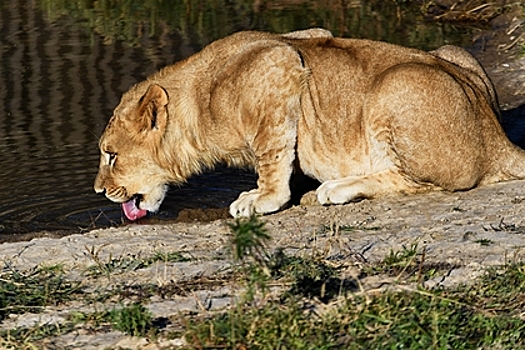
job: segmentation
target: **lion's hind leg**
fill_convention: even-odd
[[[388,195],[398,193],[408,194],[417,192],[422,189],[421,186],[407,179],[398,172],[394,167],[381,172],[360,176],[350,176],[342,179],[326,181],[317,189],[316,193],[319,203],[324,205],[333,204],[341,204],[362,199]]]

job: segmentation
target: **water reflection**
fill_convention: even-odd
[[[215,0],[211,1],[126,1],[4,0],[0,6],[0,150],[0,234],[10,234],[44,229],[48,230],[89,228],[121,223],[121,214],[118,206],[93,193],[92,186],[98,163],[97,140],[121,94],[132,85],[160,68],[190,55],[211,41],[241,29],[255,29],[283,32],[315,26],[324,26],[339,35],[377,39],[429,49],[448,43],[464,44],[470,37],[464,29],[426,23],[416,9],[404,9],[383,1],[284,1],[280,2]],[[240,191],[254,186],[255,177],[250,174],[222,169],[219,173],[210,174],[193,179],[187,187],[172,190],[157,219],[174,219],[182,208],[226,207]]]

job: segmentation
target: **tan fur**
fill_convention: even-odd
[[[465,71],[462,71],[478,86],[481,92],[485,93],[493,109],[499,117],[499,104],[496,92],[492,82],[484,69],[473,55],[466,50],[460,47],[452,45],[444,45],[444,46],[429,52],[456,65]]]
[[[215,42],[189,58],[166,68],[130,89],[123,96],[100,141],[101,159],[95,189],[117,203],[126,201],[136,194],[143,195],[139,207],[153,212],[159,209],[168,183],[182,183],[190,176],[221,162],[231,166],[255,168],[259,175],[257,188],[241,194],[230,207],[230,213],[235,216],[275,212],[290,200],[289,181],[294,168],[322,182],[317,191],[317,198],[321,204],[339,204],[358,199],[400,193],[412,193],[434,189],[467,190],[479,185],[498,181],[523,178],[525,174],[525,153],[509,142],[496,119],[497,99],[492,85],[477,60],[460,48],[448,47],[429,53],[375,41],[333,38],[328,30],[314,29],[281,35],[256,32],[241,32]]]

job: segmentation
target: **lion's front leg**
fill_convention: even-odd
[[[224,84],[224,96],[229,96],[233,93],[238,96],[234,111],[241,111],[241,124],[246,128],[244,142],[256,158],[256,169],[259,176],[257,189],[242,193],[230,206],[230,214],[235,217],[276,212],[289,202],[291,195],[289,184],[294,162],[297,137],[297,124],[301,114],[301,95],[306,72],[300,55],[288,45],[277,45],[254,51],[248,63],[242,65],[243,69],[230,76],[231,84]],[[240,88],[232,91],[231,86]],[[259,80],[254,84],[254,76]]]
[[[297,133],[297,116],[299,112],[299,103],[288,103],[274,110],[274,114],[267,116],[274,122],[270,123],[262,123],[266,126],[262,130],[258,130],[250,145],[253,152],[256,157],[256,167],[259,177],[257,182],[258,188],[240,194],[237,200],[230,205],[230,214],[234,217],[245,217],[255,214],[265,214],[276,212],[289,202],[291,197],[290,183],[295,157],[295,149]]]
[[[241,193],[239,197],[230,206],[230,214],[234,217],[246,217],[255,214],[266,214],[276,212],[289,202],[291,194],[289,183],[293,168],[293,163],[295,156],[294,146],[289,142],[285,142],[281,147],[274,149],[270,149],[257,156],[258,160],[258,164],[257,169],[259,176],[257,184],[258,188]],[[279,146],[279,142],[274,142],[273,146]],[[266,146],[272,146],[271,142]],[[292,139],[295,141],[295,134]]]

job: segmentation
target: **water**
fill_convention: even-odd
[[[284,1],[267,6],[257,1],[173,1],[79,2],[55,0],[3,0],[0,4],[0,164],[0,240],[34,231],[59,231],[71,233],[93,228],[121,224],[123,220],[120,207],[93,193],[92,185],[98,166],[97,140],[123,92],[158,69],[190,55],[211,41],[243,29],[265,30],[283,32],[317,26],[325,27],[337,35],[377,39],[425,49],[432,49],[446,43],[465,45],[472,38],[469,29],[426,22],[415,9],[408,10],[387,4],[383,1],[350,1],[343,7],[340,1]],[[241,191],[255,186],[255,175],[222,168],[217,172],[193,178],[187,186],[171,189],[159,215],[146,221],[192,218],[182,209],[195,208],[215,208],[220,216]]]

